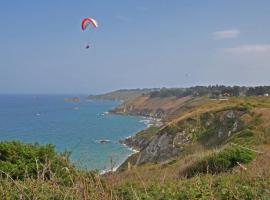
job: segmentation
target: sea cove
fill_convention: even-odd
[[[107,114],[107,111],[118,105],[120,101],[101,101],[86,100],[82,97],[80,102],[65,102],[66,95],[0,95],[0,140],[19,140],[28,143],[54,144],[60,153],[66,150],[71,152],[71,160],[78,166],[83,168],[103,170],[118,166],[122,162],[132,153],[132,150],[119,143],[119,140],[134,134],[146,127],[145,121],[140,117]],[[98,142],[102,140],[108,140],[109,142],[103,143]]]

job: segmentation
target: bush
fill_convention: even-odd
[[[9,142],[0,142],[0,165],[1,173],[2,177],[6,177],[7,174],[14,179],[18,179],[22,180],[26,178],[35,178],[33,179],[41,178],[44,180],[49,180],[53,177],[59,177],[63,180],[69,179],[71,172],[72,174],[73,168],[68,159],[69,154],[67,153],[60,155],[57,154],[53,145],[49,145],[29,144],[25,144],[18,141],[11,141]]]
[[[205,173],[209,173],[214,174],[227,171],[231,169],[238,164],[237,163],[237,162],[242,163],[247,163],[254,159],[255,155],[255,153],[251,151],[238,147],[229,147],[217,153],[214,153],[204,158],[188,168],[187,171],[187,177],[191,177],[195,175]]]

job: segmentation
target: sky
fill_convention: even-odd
[[[221,84],[230,85],[270,85],[270,0],[254,0],[206,0],[202,1],[188,0],[75,0],[1,0],[0,5],[0,93],[71,94],[95,94],[123,88],[184,87],[199,85]],[[84,17],[91,17],[97,20],[100,26],[96,29],[90,27],[85,31],[80,30],[81,22]],[[88,42],[92,48],[84,49]]]

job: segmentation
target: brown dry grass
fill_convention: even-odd
[[[270,127],[270,108],[256,108],[251,111],[261,116],[262,123],[260,124],[264,127]]]
[[[154,112],[158,110],[158,109],[162,109],[164,112],[168,114],[173,112],[180,108],[186,101],[187,101],[191,99],[191,97],[175,98],[177,97],[155,98],[150,98],[147,96],[140,96],[119,106],[118,109],[123,110],[127,108],[131,108],[134,110],[142,110],[146,109],[151,111]]]

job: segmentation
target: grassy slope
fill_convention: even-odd
[[[186,97],[179,98],[173,97],[166,97],[162,98],[158,97],[153,98],[148,95],[143,95],[145,96],[139,96],[124,103],[115,108],[114,112],[120,114],[141,115],[145,116],[149,116],[163,118],[163,117],[173,113],[179,109],[181,107],[186,104],[186,102],[192,98],[188,96]]]
[[[221,145],[214,148],[206,148],[199,142],[192,143],[188,148],[186,154],[178,158],[162,163],[151,163],[139,166],[133,166],[129,169],[114,176],[114,184],[121,188],[121,193],[126,194],[125,199],[137,199],[133,197],[149,199],[247,199],[262,199],[270,196],[270,172],[268,169],[270,165],[270,98],[260,97],[251,97],[247,98],[232,98],[227,101],[210,101],[197,107],[196,106],[182,113],[180,117],[174,117],[170,125],[180,124],[184,121],[193,117],[197,117],[205,113],[216,113],[228,109],[237,108],[246,112],[240,117],[244,124],[243,127],[230,138],[224,141]],[[242,150],[249,154],[254,153],[253,151],[249,151],[247,148],[263,153],[255,153],[256,158],[250,164],[243,164],[244,161],[239,158],[240,164],[248,169],[244,171],[240,166],[236,165],[231,169],[224,169],[223,173],[212,174],[199,172],[190,178],[186,178],[188,170],[192,168],[198,169],[198,164],[200,167],[204,160],[207,161],[219,152],[223,153],[227,148],[235,148],[235,143]]]
[[[269,168],[270,164],[270,98],[264,97],[253,97],[245,98],[232,98],[227,101],[207,101],[202,104],[178,110],[179,115],[171,115],[169,126],[173,124],[179,126],[184,121],[191,118],[197,118],[205,113],[219,113],[227,109],[236,108],[246,112],[240,116],[244,125],[231,137],[217,147],[213,148],[205,148],[197,137],[188,147],[186,153],[179,157],[169,161],[160,163],[150,163],[139,166],[132,166],[130,169],[123,172],[107,174],[101,177],[94,173],[78,171],[74,172],[70,178],[70,182],[66,185],[60,181],[61,177],[56,177],[46,180],[34,177],[26,177],[21,180],[13,180],[7,177],[3,173],[0,183],[0,199],[7,199],[44,199],[143,199],[152,199],[156,200],[161,199],[167,200],[172,199],[269,199],[270,193],[270,172]],[[237,159],[235,155],[225,154],[225,161],[230,160],[232,164],[232,168],[223,168],[219,173],[209,170],[206,164],[206,172],[197,166],[205,165],[205,161],[213,162],[220,165],[220,160],[216,160],[215,155],[219,155],[218,158],[229,148],[234,148],[237,143],[237,148],[242,150],[239,155],[241,163],[246,169],[236,164]],[[244,163],[246,155],[254,155],[255,159],[250,162]],[[190,169],[198,170],[190,176],[187,175]],[[155,132],[149,131],[149,135]],[[144,137],[148,136],[146,131]],[[245,149],[249,148],[253,150]]]

